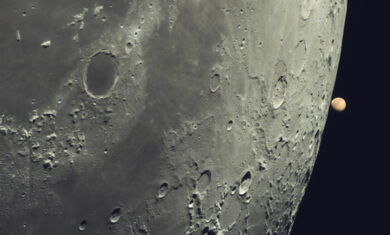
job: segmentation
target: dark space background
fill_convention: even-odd
[[[349,0],[341,57],[333,97],[342,97],[346,100],[347,106],[345,112],[339,113],[330,109],[329,114],[323,135],[318,157],[305,195],[300,206],[291,235],[333,235],[350,234],[385,235],[390,234],[390,215],[389,204],[390,178],[388,172],[390,172],[389,150],[390,140],[388,132],[390,91],[389,82],[390,55],[388,51],[390,28],[390,7],[386,6],[386,1]]]

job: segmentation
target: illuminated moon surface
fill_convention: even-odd
[[[290,234],[299,206],[312,172],[327,117],[339,62],[346,10],[346,0],[249,0],[245,1],[207,0],[146,1],[136,0],[69,1],[54,0],[20,1],[3,1],[0,11],[0,208],[0,234],[68,235],[73,234],[147,234],[157,235],[188,234],[242,234],[259,235]]]

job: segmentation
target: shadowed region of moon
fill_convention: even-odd
[[[91,59],[88,66],[86,73],[85,82],[87,91],[94,96],[106,96],[112,88],[115,82],[117,70],[117,64],[115,60],[115,56],[113,54],[106,52],[97,52]]]

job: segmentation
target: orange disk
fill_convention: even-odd
[[[346,103],[344,99],[339,97],[335,98],[334,98],[331,103],[332,108],[336,111],[340,112],[344,111],[346,107]]]

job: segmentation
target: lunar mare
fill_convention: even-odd
[[[0,80],[0,193],[0,234],[219,234],[243,234],[264,235],[289,234],[312,171],[326,121],[340,56],[346,9],[346,0],[264,0],[230,1],[182,0],[160,1],[123,0],[83,1],[37,0],[33,5],[28,1],[6,1],[0,9]]]

